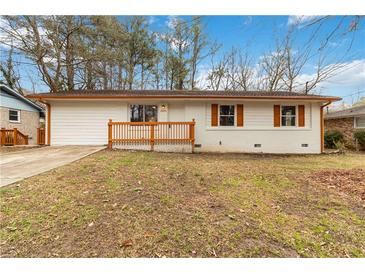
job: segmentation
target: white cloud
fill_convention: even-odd
[[[7,49],[10,48],[9,44],[11,44],[11,40],[10,42],[7,34],[4,30],[5,28],[5,30],[9,28],[8,22],[2,17],[0,17],[0,47]]]
[[[365,59],[358,59],[342,64],[343,68],[332,77],[318,84],[316,88],[312,92],[319,94],[329,95],[343,97],[343,101],[334,104],[335,107],[346,105],[350,105],[360,97],[365,95]],[[210,66],[201,66],[199,69],[199,73],[197,79],[200,88],[207,88],[209,84],[207,80],[207,77],[211,71]],[[304,90],[306,81],[309,81],[315,78],[315,73],[300,74],[296,82],[296,84],[301,86],[297,90]],[[252,68],[253,74],[254,82],[260,82],[259,74],[257,65]],[[363,93],[357,94],[358,91],[362,91]],[[312,71],[314,71],[315,67],[312,67]],[[350,94],[354,94],[353,96],[349,96]]]
[[[358,60],[354,60],[350,62],[344,63],[343,62],[344,68],[339,71],[332,77],[318,84],[314,92],[323,94],[343,97],[343,102],[338,102],[334,105],[351,104],[359,98],[357,97],[365,96],[365,59],[360,59]],[[314,78],[315,74],[303,74],[298,78],[298,82],[305,84],[305,82],[310,80]],[[362,93],[357,94],[360,90]]]
[[[24,28],[19,28],[15,30],[10,26],[8,22],[4,17],[0,16],[0,47],[2,47],[6,49],[9,49],[11,45],[20,47],[22,43],[20,37],[24,37],[34,35],[30,31],[23,27]],[[40,26],[38,28],[39,35],[44,43],[49,43],[49,39],[48,39],[46,30],[44,27]]]
[[[178,16],[172,15],[174,16],[168,16],[167,21],[166,19],[166,24],[168,28],[173,29],[176,24],[178,21]]]
[[[155,16],[150,16],[149,15],[148,20],[149,25],[150,25],[156,22],[157,20]]]
[[[343,70],[331,78],[326,82],[323,83],[327,85],[332,85],[334,84],[340,86],[353,86],[357,87],[360,86],[365,87],[365,59],[361,59],[359,60],[355,60],[351,62],[345,63],[345,66]]]
[[[304,23],[306,23],[313,20],[314,19],[319,17],[320,16],[312,15],[314,16],[300,15],[291,15],[293,16],[289,16],[288,19],[287,25],[290,26],[291,26],[297,25],[298,26]]]
[[[196,78],[197,86],[202,89],[207,89],[209,85],[209,81],[207,79],[212,70],[207,66],[206,66],[203,65],[198,67],[198,74]]]
[[[252,25],[251,24],[253,20],[253,17],[252,16],[248,16],[246,17],[245,18],[245,19],[243,23],[244,26]]]

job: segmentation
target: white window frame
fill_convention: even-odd
[[[158,104],[144,103],[134,103],[136,104],[130,103],[132,104],[129,104],[128,116],[128,121],[132,122],[131,121],[132,117],[131,108],[131,106],[136,105],[142,105],[143,107],[143,122],[145,122],[145,108],[147,105],[150,106],[156,106],[157,108],[157,122],[158,122],[160,118],[159,115],[159,106]]]
[[[354,128],[359,129],[364,129],[365,127],[359,127],[357,124],[357,118],[361,118],[365,119],[365,117],[359,116],[355,117],[354,118]]]
[[[236,127],[236,113],[237,109],[236,104],[232,104],[228,103],[226,104],[218,104],[218,123],[219,127],[226,128],[231,128]],[[220,111],[220,107],[223,106],[234,106],[234,115],[233,113],[234,119],[234,124],[231,126],[221,125],[220,122],[220,118],[221,116]],[[230,115],[221,115],[224,116],[232,116]]]
[[[298,126],[298,105],[294,104],[284,104],[286,105],[282,104],[284,105],[280,105],[280,127],[289,128],[297,128]],[[282,107],[286,107],[287,106],[294,106],[295,108],[295,125],[293,126],[287,126],[282,124],[282,116],[283,118],[282,111]]]
[[[9,109],[8,114],[8,119],[10,123],[20,123],[21,121],[21,111],[17,109]],[[10,111],[13,111],[17,112],[17,118],[19,119],[15,120],[10,120]]]

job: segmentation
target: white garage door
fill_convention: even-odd
[[[51,102],[51,145],[104,145],[108,143],[107,138],[108,134],[107,129],[107,124],[109,119],[116,121],[125,121],[127,114],[127,104],[119,101],[92,101],[88,102]]]

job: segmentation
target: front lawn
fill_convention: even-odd
[[[365,257],[365,154],[302,156],[283,156],[228,154],[175,154],[144,152],[111,151],[105,150],[68,165],[25,180],[17,184],[0,189],[1,208],[0,249],[2,257]]]

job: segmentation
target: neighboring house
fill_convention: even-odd
[[[1,128],[10,129],[16,128],[22,133],[29,136],[28,137],[29,144],[36,144],[37,140],[37,130],[40,126],[40,119],[44,116],[44,112],[43,108],[39,105],[33,102],[24,96],[12,89],[4,85],[0,85],[0,115],[1,113],[0,126]]]
[[[355,146],[355,144],[353,136],[354,130],[359,129],[365,129],[365,105],[361,105],[363,106],[358,106],[350,108],[343,110],[332,112],[325,114],[325,131],[332,130],[337,130],[343,133],[345,141],[348,146]]]
[[[50,145],[106,145],[111,138],[115,144],[126,148],[128,143],[148,142],[148,138],[159,138],[160,147],[164,146],[167,139],[179,146],[179,140],[171,140],[177,135],[185,134],[187,129],[177,123],[173,126],[171,122],[187,122],[195,120],[192,145],[197,151],[212,152],[315,153],[321,153],[323,149],[323,107],[334,101],[342,100],[338,97],[314,95],[306,95],[289,92],[188,91],[140,90],[131,91],[94,90],[90,91],[73,91],[30,95],[30,98],[37,99],[47,105],[47,140]],[[113,125],[113,132],[108,136],[108,119],[118,122],[129,122]],[[143,122],[156,122],[153,133]]]

